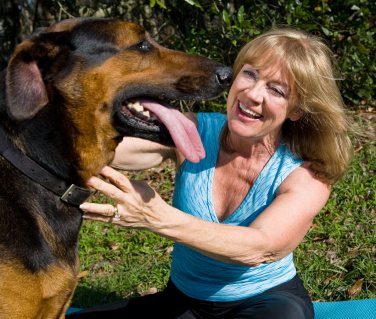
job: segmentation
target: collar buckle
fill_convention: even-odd
[[[72,204],[72,202],[69,197],[75,194],[73,193],[75,192],[82,193],[82,192],[87,194],[88,196],[86,197],[91,197],[89,196],[93,193],[85,189],[74,184],[72,184],[61,197],[61,200],[67,203]]]

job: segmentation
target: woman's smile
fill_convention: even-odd
[[[246,107],[242,102],[238,101],[238,111],[239,111],[241,115],[246,116],[247,118],[256,120],[257,119],[261,119],[263,117],[262,115],[251,110],[246,108]]]

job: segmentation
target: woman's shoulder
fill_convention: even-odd
[[[324,205],[327,200],[329,196],[331,188],[329,184],[322,180],[317,177],[317,173],[312,169],[310,162],[304,162],[304,163],[292,171],[281,184],[279,187],[276,196],[280,195],[284,193],[290,193],[295,192],[315,197],[319,201],[323,201]]]
[[[282,141],[277,150],[277,154],[276,156],[281,159],[284,163],[290,163],[293,165],[302,165],[305,161],[301,159],[295,154],[294,155],[293,151],[288,148],[285,144],[283,140]]]

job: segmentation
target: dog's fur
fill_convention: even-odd
[[[230,69],[204,58],[166,49],[154,42],[142,27],[115,19],[73,19],[60,22],[38,32],[17,47],[6,70],[0,73],[0,124],[16,147],[47,170],[63,180],[85,188],[89,176],[97,175],[103,167],[111,162],[116,146],[124,136],[134,136],[173,146],[171,137],[163,125],[154,131],[142,121],[121,111],[122,102],[131,97],[144,96],[165,97],[169,99],[201,100],[216,97],[229,85]],[[78,208],[61,201],[59,197],[25,176],[0,155],[1,182],[0,187],[0,319],[49,319],[64,318],[77,282],[78,259],[76,254],[78,234],[82,220],[82,212]]]

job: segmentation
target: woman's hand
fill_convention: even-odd
[[[144,229],[156,232],[165,226],[163,219],[167,217],[166,212],[170,206],[144,181],[130,181],[122,174],[107,166],[100,173],[111,181],[112,185],[96,177],[91,177],[87,184],[92,187],[111,198],[116,202],[119,218],[114,218],[115,206],[107,204],[98,204],[86,202],[79,207],[85,211],[84,219],[95,220],[114,224],[130,228]]]

